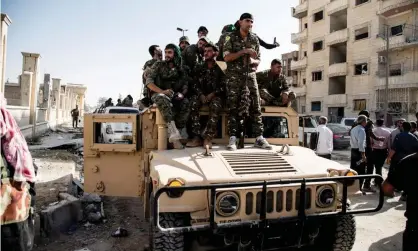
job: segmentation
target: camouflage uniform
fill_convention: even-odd
[[[158,61],[157,59],[151,59],[146,62],[143,67],[143,73],[142,78],[144,86],[143,91],[143,100],[141,101],[146,101],[144,102],[149,104],[143,104],[147,106],[150,105],[149,102],[149,97],[150,99],[148,92],[148,88],[146,88],[146,81],[147,75],[150,69],[154,63]]]
[[[165,61],[157,61],[151,68],[147,76],[146,85],[153,83],[163,90],[172,89],[175,93],[182,92],[188,89],[188,80],[183,68],[175,68],[171,69]],[[180,129],[185,127],[189,114],[189,100],[185,97],[181,100],[173,99],[173,96],[166,96],[165,94],[151,93],[151,99],[158,107],[166,123],[169,123],[175,121],[176,126]]]
[[[209,102],[209,118],[205,129],[202,134],[203,138],[211,140],[215,136],[217,124],[222,107],[222,100],[224,91],[223,82],[224,75],[222,71],[219,67],[214,61],[214,64],[212,68],[208,68],[207,63],[197,66],[194,72],[194,83],[193,88],[194,94],[191,100],[191,111],[190,116],[192,123],[192,131],[195,136],[201,135],[200,127],[201,129],[200,121],[199,110],[203,105],[200,100],[200,96],[203,95],[207,96],[212,93],[215,93],[215,97]]]
[[[227,62],[226,79],[226,84],[227,104],[229,116],[228,121],[228,126],[229,136],[237,136],[238,120],[237,122],[240,103],[240,96],[245,83],[246,77],[247,66],[243,59],[247,56],[243,56],[231,62]],[[247,86],[250,92],[251,100],[249,109],[249,113],[252,117],[252,130],[255,135],[263,135],[263,126],[261,113],[260,98],[256,77],[255,71],[249,67]],[[256,51],[259,59],[260,55],[259,44],[258,38],[250,32],[245,42],[241,37],[240,32],[238,29],[237,31],[232,32],[225,37],[225,41],[222,52],[224,57],[226,52],[231,53],[235,53],[247,48],[251,48]]]
[[[266,71],[257,72],[256,76],[257,78],[257,82],[259,86],[260,93],[260,97],[265,101],[266,105],[283,106],[281,94],[283,93],[289,95],[291,92],[287,83],[285,77],[282,73],[277,77],[270,74],[270,70],[264,70]]]
[[[182,52],[183,65],[186,65],[189,69],[193,71],[196,65],[202,63],[203,59],[202,55],[199,52],[199,50],[197,44],[193,44],[189,46],[184,50]]]

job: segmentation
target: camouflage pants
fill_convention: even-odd
[[[201,129],[199,111],[202,105],[199,97],[196,95],[191,98],[191,110],[190,115],[192,123],[192,132],[195,136],[202,135],[205,138],[209,139],[213,139],[216,132],[217,125],[222,107],[221,99],[218,97],[213,98],[208,105],[209,105],[209,116],[207,124],[201,135],[200,129]]]
[[[163,94],[154,94],[152,97],[152,101],[156,104],[162,115],[162,116],[166,123],[170,123],[171,121],[175,121],[176,127],[179,129],[185,128],[189,114],[189,99],[185,98],[179,101],[175,100],[172,102],[170,98]]]
[[[227,97],[228,117],[228,132],[229,136],[237,136],[238,122],[238,111],[240,104],[240,96],[242,88],[244,88],[245,84],[246,77],[244,74],[240,75],[231,73],[233,74],[229,75],[226,81],[226,93]],[[248,76],[248,80],[247,85],[249,89],[250,93],[251,100],[249,113],[252,120],[252,128],[253,134],[257,137],[263,135],[263,126],[261,112],[260,97],[255,73],[250,73]]]

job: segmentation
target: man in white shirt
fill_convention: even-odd
[[[333,134],[331,130],[327,127],[326,126],[327,122],[327,118],[323,116],[322,115],[319,119],[319,124],[317,128],[318,136],[318,140],[316,150],[317,155],[324,158],[329,159],[331,159],[331,155],[333,150]]]

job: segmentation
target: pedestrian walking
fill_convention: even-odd
[[[357,125],[351,129],[350,134],[351,158],[350,164],[350,168],[356,171],[360,175],[364,175],[366,170],[366,152],[365,154],[366,148],[366,134],[365,129],[367,122],[367,118],[364,114],[357,117]],[[363,184],[364,180],[360,179],[359,185],[360,185],[359,189],[362,191]]]
[[[378,119],[376,122],[376,128],[373,129],[373,133],[377,136],[386,138],[385,139],[384,141],[380,141],[372,140],[372,153],[371,157],[372,157],[375,170],[376,174],[381,175],[382,175],[382,169],[386,159],[388,155],[388,151],[390,136],[390,131],[382,126],[385,124],[383,119]]]
[[[333,149],[333,134],[331,130],[326,126],[327,122],[327,117],[323,116],[322,115],[319,119],[319,124],[317,128],[318,138],[316,149],[316,152],[318,156],[328,159],[331,159],[331,157]]]

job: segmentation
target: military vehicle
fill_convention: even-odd
[[[145,216],[150,222],[150,250],[196,250],[229,246],[228,248],[242,250],[279,250],[286,247],[301,248],[309,245],[322,251],[348,251],[352,249],[355,240],[356,228],[354,215],[379,211],[383,205],[383,192],[380,195],[377,208],[350,210],[348,196],[358,191],[358,180],[365,177],[383,179],[377,175],[359,175],[354,171],[346,168],[337,162],[319,157],[310,149],[298,145],[299,116],[292,108],[278,107],[262,107],[264,135],[274,147],[271,151],[252,147],[255,137],[251,133],[251,126],[246,130],[245,147],[234,151],[225,150],[229,139],[226,130],[226,115],[222,114],[217,135],[212,149],[202,147],[179,149],[168,149],[167,128],[157,108],[146,109],[140,114],[85,114],[84,131],[84,153],[85,191],[107,196],[123,196],[138,197],[143,200]],[[100,123],[131,123],[133,129],[129,139],[131,144],[103,144],[99,142]],[[204,121],[207,110],[202,109],[201,116]]]

